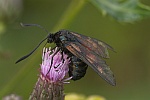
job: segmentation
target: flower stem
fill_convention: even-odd
[[[42,76],[41,74],[40,77],[39,77],[37,82],[35,86],[31,95],[30,96],[29,100],[64,100],[63,86],[63,82],[56,83],[52,82],[51,82],[47,80],[43,77]]]

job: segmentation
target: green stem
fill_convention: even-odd
[[[32,70],[34,70],[34,68],[32,66],[37,62],[38,62],[37,56],[39,55],[37,54],[41,54],[41,51],[42,47],[40,47],[40,49],[36,52],[36,56],[32,56],[28,62],[21,67],[21,68],[7,84],[1,89],[0,94],[0,98],[9,93],[15,89],[19,83],[17,82],[23,80],[23,76],[24,78],[27,74],[29,72]],[[66,28],[73,20],[77,15],[84,5],[85,4],[85,0],[72,0],[70,4],[66,10],[63,14],[59,21],[53,29],[55,31],[57,31],[62,28]]]
[[[68,6],[66,10],[62,16],[59,21],[56,25],[53,30],[56,31],[60,30],[62,28],[66,28],[73,20],[77,15],[84,5],[86,1],[87,0],[72,0],[72,1],[69,6]]]

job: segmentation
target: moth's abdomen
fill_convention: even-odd
[[[83,76],[84,78],[84,76],[86,73],[87,67],[88,67],[86,63],[85,63],[81,60],[75,56],[72,56],[71,63],[69,67],[69,76],[71,77],[72,75],[72,80],[75,80],[73,81],[81,79]]]

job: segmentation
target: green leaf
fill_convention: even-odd
[[[91,3],[99,9],[97,10],[101,10],[105,13],[103,14],[108,14],[115,18],[116,20],[124,22],[131,22],[135,21],[140,20],[146,17],[150,17],[150,7],[143,4],[138,1],[140,0],[90,0]]]

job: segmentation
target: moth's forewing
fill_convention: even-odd
[[[65,46],[72,54],[76,56],[84,62],[89,66],[92,68],[93,68],[94,71],[110,84],[113,85],[115,85],[116,84],[113,73],[112,72],[109,67],[104,60],[101,59],[95,52],[96,51],[93,51],[84,45],[78,42],[75,42],[67,41],[65,45]]]
[[[107,49],[113,50],[114,51],[112,47],[105,43],[105,42],[97,40],[93,38],[90,38],[90,37],[79,34],[78,33],[70,32],[73,36],[74,37],[78,40],[77,41],[85,47],[91,49],[89,50],[95,51],[96,54],[104,58],[109,58],[109,54]]]

